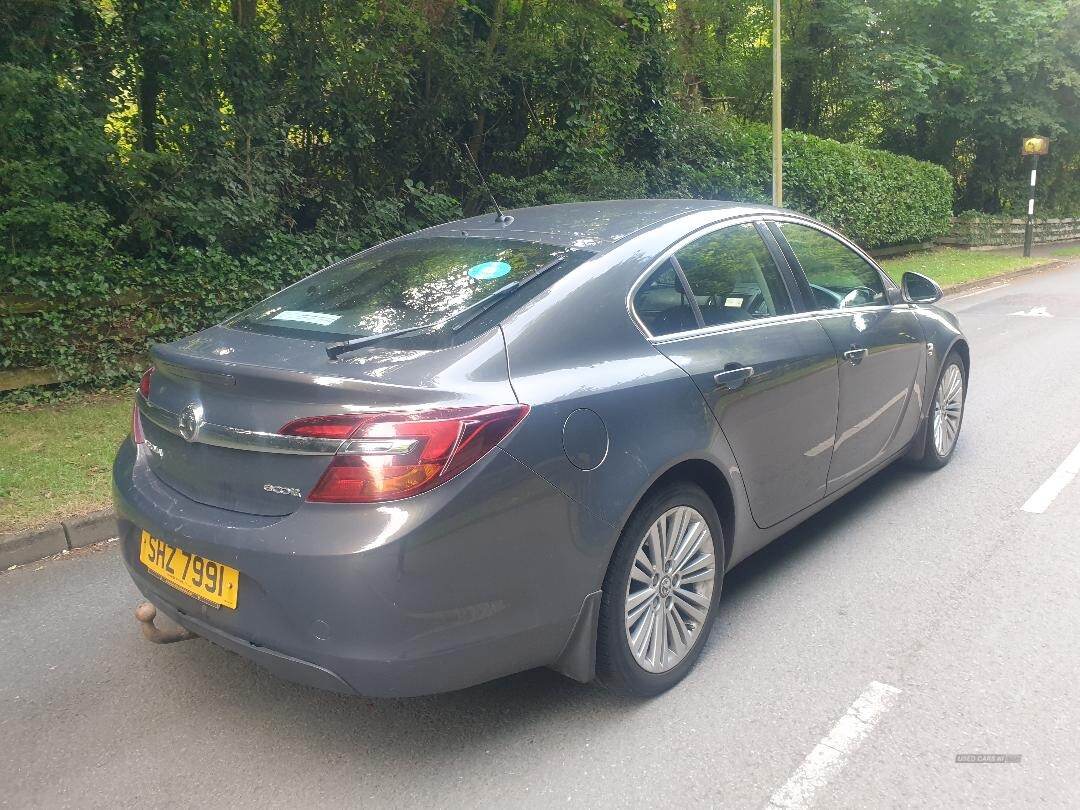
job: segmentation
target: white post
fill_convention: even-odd
[[[1030,257],[1031,253],[1033,237],[1035,190],[1039,154],[1033,154],[1033,161],[1030,179],[1030,191],[1027,216],[1023,254],[1024,257]]]

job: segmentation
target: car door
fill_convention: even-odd
[[[831,342],[817,318],[799,314],[795,303],[802,299],[780,251],[763,240],[764,227],[748,221],[719,227],[685,239],[643,280],[632,297],[634,312],[657,348],[691,376],[712,409],[739,464],[754,520],[761,527],[771,526],[824,496],[838,408],[837,358]]]
[[[902,303],[893,284],[878,268],[838,236],[816,225],[792,221],[778,221],[769,225],[783,241],[806,297],[812,298],[814,315],[832,340],[838,357],[840,392],[836,438],[828,478],[829,493],[843,486],[902,448],[909,441],[917,426],[919,413],[913,392],[925,348],[921,325],[909,306]]]

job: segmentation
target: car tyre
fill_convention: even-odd
[[[673,482],[648,495],[634,512],[618,541],[604,581],[597,632],[596,671],[599,682],[616,693],[637,697],[650,697],[666,691],[681,681],[695,664],[715,621],[724,573],[724,536],[715,506],[701,487],[689,482]],[[656,556],[665,561],[661,567],[654,564]]]
[[[922,455],[913,462],[924,469],[934,470],[942,468],[951,460],[958,441],[966,403],[967,383],[967,372],[963,359],[958,352],[952,351],[947,355],[934,390],[923,438]]]

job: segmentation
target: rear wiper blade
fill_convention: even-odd
[[[529,275],[519,280],[508,284],[458,313],[447,322],[452,332],[457,332],[491,308],[500,300],[510,293],[563,262],[566,257],[560,256]]]
[[[507,284],[457,313],[445,323],[450,326],[451,332],[456,332],[463,328],[481,314],[489,309],[506,295],[520,287],[523,281],[517,281]]]
[[[417,326],[404,328],[383,333],[368,335],[329,345],[326,348],[326,353],[331,360],[337,359],[342,355],[367,345],[386,339],[419,331],[430,328],[429,323]]]

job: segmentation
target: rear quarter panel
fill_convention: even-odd
[[[638,502],[652,484],[673,466],[688,459],[703,459],[715,465],[728,480],[736,506],[735,524],[751,524],[737,464],[717,422],[691,378],[651,345],[630,318],[626,305],[626,293],[657,252],[687,233],[687,222],[681,221],[657,229],[617,247],[577,269],[503,323],[511,381],[519,400],[533,407],[528,418],[502,447],[604,522],[611,531],[575,539],[600,588],[615,542]],[[601,417],[607,438],[607,453],[599,465],[587,471],[570,462],[563,444],[563,426],[572,412],[585,407]],[[733,538],[728,538],[728,552],[733,555]]]

